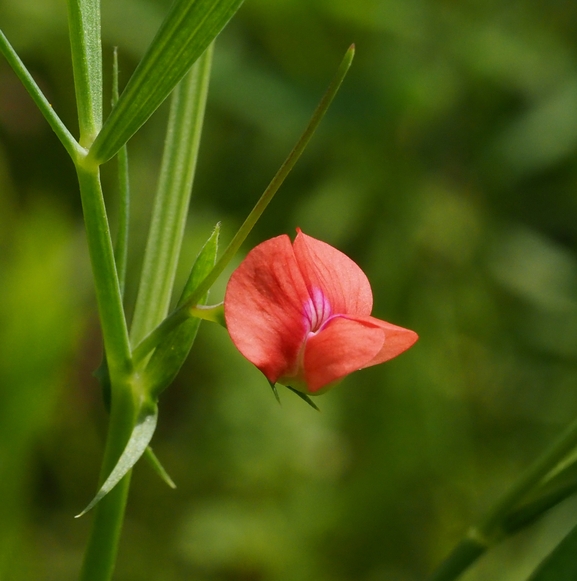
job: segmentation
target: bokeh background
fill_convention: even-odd
[[[295,141],[349,44],[355,41],[358,52],[348,78],[313,142],[242,250],[279,233],[293,234],[297,227],[344,250],[364,268],[374,287],[376,316],[416,330],[421,339],[413,349],[390,363],[354,374],[318,401],[320,415],[281,387],[282,408],[277,405],[264,378],[236,352],[223,329],[204,323],[186,366],[160,401],[160,424],[152,445],[179,487],[170,491],[144,462],[136,466],[116,576],[125,581],[419,581],[577,413],[577,5],[571,1],[323,0],[248,0],[217,42],[205,129],[182,260],[181,280],[216,221],[222,221],[225,242],[231,237]],[[5,62],[0,58],[0,580],[66,581],[76,579],[92,516],[73,519],[95,492],[106,424],[99,388],[91,374],[100,361],[100,338],[73,165]],[[60,0],[2,0],[0,24],[68,126],[76,128],[65,3]],[[467,580],[521,581],[577,520],[577,504],[569,499],[533,528],[506,542],[465,576]],[[130,143],[133,205],[128,310],[134,299],[167,116],[165,105]],[[122,83],[128,78],[166,11],[169,0],[103,0],[103,34],[108,86],[113,45],[120,49]],[[114,222],[113,166],[104,172]],[[227,280],[224,276],[211,295],[219,301]]]

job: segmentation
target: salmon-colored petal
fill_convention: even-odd
[[[280,376],[294,373],[299,351],[307,331],[303,314],[303,306],[309,298],[307,289],[297,264],[289,237],[282,234],[255,247],[232,275],[226,289],[224,304],[227,327],[234,344],[244,356],[261,370],[270,381],[275,382]]]
[[[304,375],[308,393],[322,393],[322,388],[327,386],[353,372],[367,366],[370,361],[382,350],[385,339],[385,332],[381,327],[366,321],[340,317],[333,317],[321,331],[308,337],[304,354]]]
[[[310,294],[313,298],[319,289],[329,301],[333,314],[347,314],[355,316],[367,316],[371,314],[373,298],[370,284],[365,274],[356,263],[340,251],[325,243],[308,236],[299,230],[293,245],[296,259]]]
[[[394,325],[385,321],[372,317],[366,317],[366,322],[379,326],[385,333],[385,341],[380,351],[375,356],[365,367],[372,366],[389,360],[399,355],[411,347],[418,339],[418,335],[414,331]]]

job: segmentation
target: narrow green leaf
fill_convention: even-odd
[[[201,320],[200,318],[189,318],[182,323],[165,338],[155,350],[146,368],[144,380],[150,395],[155,398],[171,383],[182,366],[194,342]],[[218,239],[221,225],[217,225],[196,259],[187,282],[180,298],[179,305],[186,301],[206,275],[214,266],[218,249]],[[202,299],[200,304],[205,304],[208,296],[208,292]]]
[[[542,562],[531,576],[528,581],[575,581],[577,578],[577,526],[575,526],[554,550]]]
[[[90,156],[99,163],[103,163],[112,157],[118,150],[144,123],[168,96],[194,63],[207,48],[242,4],[242,0],[177,0],[174,4],[122,94],[119,101],[104,125],[90,151]]]
[[[174,281],[187,218],[200,142],[211,67],[211,46],[202,56],[172,94],[170,111],[159,181],[155,198],[135,309],[130,334],[132,342],[137,343],[166,317],[173,294]]]
[[[121,295],[124,296],[127,262],[127,254],[129,235],[130,201],[130,191],[128,157],[128,153],[126,143],[118,152],[117,158],[118,198],[118,226],[114,250]],[[119,80],[118,51],[115,46],[113,54],[113,75],[112,102],[113,106],[118,102],[119,96],[119,91],[118,86]]]
[[[84,515],[96,505],[102,498],[107,495],[133,467],[147,449],[156,428],[158,413],[157,405],[148,404],[141,412],[126,446],[115,466],[94,498],[89,504],[76,518]]]
[[[52,106],[38,86],[30,73],[2,31],[0,29],[0,51],[14,71],[57,136],[74,162],[85,155],[85,151],[80,146],[54,110]]]
[[[117,156],[118,200],[118,226],[113,250],[117,273],[121,300],[124,296],[124,292],[126,276],[128,243],[129,235],[130,193],[127,148],[125,144],[119,151]],[[110,412],[111,384],[106,358],[106,353],[103,353],[101,364],[93,374],[99,381],[102,387],[105,409]],[[119,75],[118,66],[118,51],[115,46],[113,53],[112,100],[113,105],[118,101],[118,79]]]
[[[195,291],[198,286],[205,276],[207,271],[211,269],[214,265],[218,251],[218,247],[220,232],[220,221],[215,227],[199,253],[194,263],[190,274],[184,287],[178,302],[178,306],[183,305]],[[206,298],[199,303],[199,304],[206,304]]]

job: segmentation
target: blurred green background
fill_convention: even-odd
[[[301,229],[344,250],[362,266],[373,284],[376,316],[416,330],[421,339],[413,349],[388,364],[356,373],[318,400],[319,415],[282,387],[283,407],[277,405],[264,378],[236,352],[223,329],[204,323],[186,367],[160,401],[160,424],[152,445],[179,487],[171,492],[143,462],[136,467],[116,576],[124,581],[417,581],[426,574],[577,412],[577,4],[569,1],[325,0],[248,0],[217,42],[205,129],[182,260],[182,277],[217,220],[222,220],[225,241],[230,238],[292,146],[349,44],[355,41],[358,52],[348,78],[312,144],[245,245],[244,251],[268,237]],[[0,580],[66,581],[76,579],[92,515],[73,520],[94,494],[106,425],[98,385],[91,375],[100,359],[100,338],[73,165],[5,62],[0,58]],[[4,0],[0,5],[0,24],[68,126],[76,128],[64,0]],[[521,581],[577,520],[577,502],[569,500],[531,529],[506,542],[465,576],[467,580]],[[165,105],[130,143],[133,207],[128,308],[134,299],[167,115]],[[122,83],[128,78],[169,6],[166,0],[103,0],[104,55],[109,86],[113,45],[120,49]],[[211,296],[220,301],[226,281],[224,276]],[[103,176],[112,193],[113,166]]]

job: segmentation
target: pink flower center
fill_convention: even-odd
[[[321,330],[324,324],[331,318],[332,314],[331,306],[327,298],[319,288],[313,288],[312,292],[312,296],[308,299],[304,305],[304,311],[303,315],[308,329],[308,333],[315,333]]]

